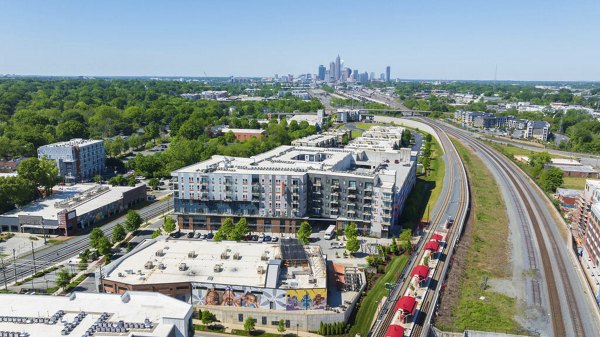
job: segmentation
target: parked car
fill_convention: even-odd
[[[202,234],[199,232],[197,232],[194,236],[194,238],[199,239],[200,239]]]
[[[278,242],[279,240],[279,238],[277,237],[272,237],[271,243],[272,242]]]
[[[263,241],[266,242],[271,242],[272,238],[272,237],[267,235],[267,236],[264,237]]]
[[[206,235],[201,233],[199,239],[203,240],[206,239]]]
[[[187,234],[187,238],[193,238],[194,236],[194,232],[188,232]]]
[[[206,234],[206,239],[209,240],[213,239],[214,238],[214,234],[211,232]]]
[[[259,236],[257,235],[252,235],[251,238],[251,240],[256,242],[257,240],[258,242]]]
[[[174,232],[169,235],[173,238],[179,238],[181,235],[180,231],[176,231],[178,232]]]
[[[245,241],[251,241],[252,239],[252,235],[248,234],[246,235],[242,238],[244,242]]]

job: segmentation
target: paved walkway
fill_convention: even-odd
[[[194,335],[201,336],[205,335],[208,336],[222,336],[224,333],[229,334],[231,333],[232,329],[239,330],[244,330],[243,324],[227,323],[215,323],[220,324],[225,327],[225,332],[223,333],[208,332],[202,331],[196,331]],[[278,332],[276,327],[265,326],[257,324],[256,326],[256,330],[262,330],[266,332],[281,335],[290,335],[288,334],[296,335],[296,331],[293,327],[288,329],[283,333]],[[298,337],[322,337],[321,335],[309,332],[302,331],[298,331]],[[201,320],[193,319],[193,324],[201,325],[202,324]]]

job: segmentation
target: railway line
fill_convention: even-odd
[[[455,225],[450,228],[446,237],[446,243],[436,266],[432,278],[437,281],[436,289],[429,289],[422,300],[419,312],[421,318],[414,324],[411,332],[411,336],[420,336],[422,332],[427,331],[433,310],[437,301],[437,293],[442,285],[441,281],[447,271],[451,255],[462,230],[462,224],[467,215],[469,197],[465,171],[457,152],[450,140],[439,128],[432,126],[437,133],[447,159],[447,177],[454,181],[449,184],[440,208],[430,225],[430,229],[420,241],[405,268],[402,275],[390,293],[375,322],[369,334],[372,337],[384,337],[394,318],[395,313],[392,309],[397,300],[406,292],[410,284],[411,279],[406,273],[421,261],[425,253],[424,244],[429,241],[436,231],[441,229],[445,224],[446,215],[451,215],[456,219]],[[458,199],[455,198],[458,190]],[[452,209],[455,203],[456,210]],[[402,122],[398,118],[397,122]]]
[[[447,133],[456,138],[473,149],[481,158],[500,172],[502,180],[509,184],[509,189],[517,207],[517,213],[525,234],[525,244],[528,255],[529,265],[532,270],[538,270],[540,266],[536,259],[537,255],[541,261],[541,272],[544,277],[546,294],[542,291],[540,283],[535,280],[531,283],[532,299],[538,305],[544,303],[549,310],[550,319],[552,327],[552,335],[557,337],[572,336],[576,337],[591,336],[598,336],[600,332],[596,310],[592,306],[588,306],[589,296],[584,295],[582,290],[585,286],[577,282],[574,267],[568,257],[568,246],[562,238],[555,222],[547,210],[546,204],[542,201],[544,197],[520,169],[506,157],[480,142],[461,130],[435,122]],[[535,252],[535,242],[539,250],[539,254]]]
[[[24,256],[8,263],[8,259],[4,259],[5,265],[4,273],[0,273],[0,285],[9,284],[30,276],[34,274],[34,269],[41,270],[48,268],[56,264],[77,256],[80,253],[89,247],[89,239],[88,235],[77,237],[63,243],[35,252],[35,269],[34,262],[31,255]],[[156,217],[172,209],[172,201],[168,199],[164,201],[159,201],[141,210],[139,213],[143,220],[146,221]],[[110,237],[113,228],[118,222],[115,220],[101,227],[102,232],[107,236]]]

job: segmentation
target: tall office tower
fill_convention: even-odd
[[[350,78],[352,70],[351,72],[351,69],[346,67],[345,69],[344,67],[345,74],[346,72],[346,77],[349,78]]]
[[[385,78],[386,82],[390,82],[391,78],[390,77],[390,73],[391,69],[390,66],[387,66],[386,69],[386,76]]]
[[[349,79],[348,78],[346,71],[342,71],[340,80],[343,82],[345,82]]]
[[[318,72],[318,80],[322,80],[321,81],[325,80],[325,75],[326,69],[323,65],[319,65]]]
[[[353,79],[357,81],[359,77],[359,74],[357,69],[354,69],[352,73],[352,75]]]
[[[336,67],[334,62],[330,62],[329,70],[329,74],[330,74],[329,80],[334,81],[336,80],[336,72],[335,67]]]
[[[340,56],[338,55],[335,60],[335,79],[338,80],[341,78],[341,63]]]
[[[385,81],[386,75],[383,73],[380,74],[380,79],[381,81]]]
[[[371,72],[369,78],[370,82],[371,81],[375,80],[375,73],[373,72]]]

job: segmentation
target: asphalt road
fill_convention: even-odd
[[[78,256],[82,252],[89,248],[89,240],[87,235],[74,238],[63,243],[51,246],[39,251],[35,251],[35,269],[39,270],[68,260]],[[30,254],[21,257],[17,259],[8,261],[5,258],[5,269],[0,274],[0,285],[9,284],[30,276],[34,273],[34,257]],[[172,208],[172,200],[170,198],[150,204],[138,211],[142,218],[146,221],[151,219],[164,213]],[[106,236],[110,237],[113,227],[119,223],[124,222],[125,218],[121,217],[100,227]]]
[[[476,153],[493,172],[503,192],[503,196],[507,203],[507,212],[510,222],[518,225],[517,232],[518,236],[511,239],[523,241],[520,245],[522,252],[519,262],[531,267],[530,273],[520,286],[525,287],[527,292],[527,307],[524,311],[534,310],[539,315],[547,315],[548,319],[530,327],[547,336],[598,336],[600,329],[600,315],[581,270],[578,270],[576,259],[568,241],[562,236],[566,230],[564,224],[556,221],[546,197],[532,181],[526,177],[522,173],[512,162],[483,143],[475,139],[471,134],[453,126],[435,122],[440,126],[457,137],[460,141],[474,149]]]

